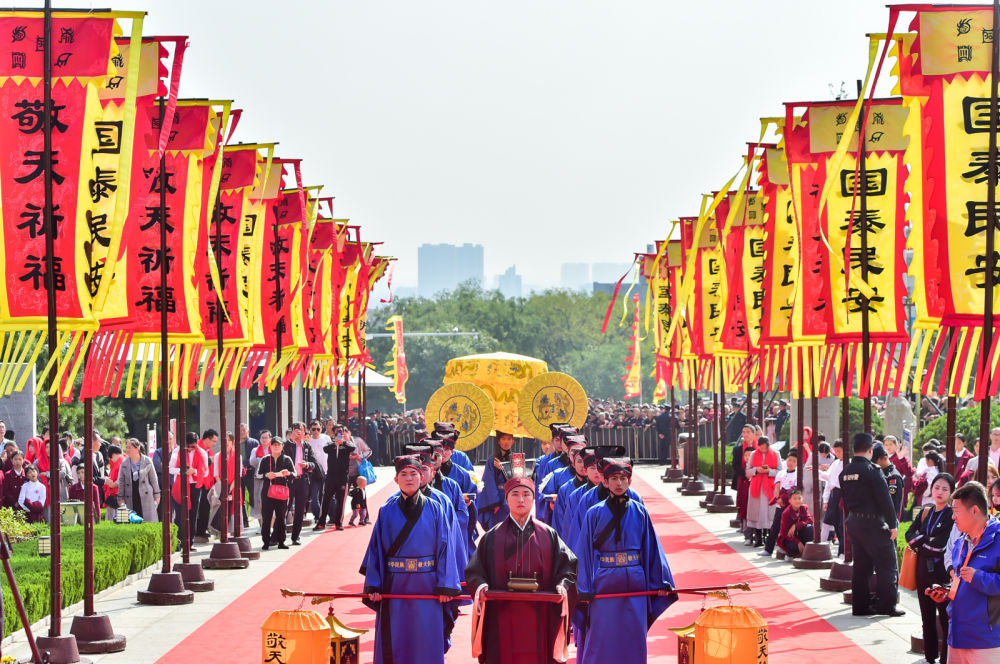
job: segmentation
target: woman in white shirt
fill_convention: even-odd
[[[934,505],[934,500],[931,494],[931,488],[934,483],[934,479],[941,470],[943,460],[941,456],[935,452],[928,452],[923,459],[926,461],[926,468],[924,472],[924,477],[926,480],[926,487],[920,497],[920,506]]]
[[[28,523],[41,522],[45,520],[45,507],[47,492],[45,485],[38,481],[38,472],[34,465],[26,465],[25,470],[27,480],[22,487],[19,495],[18,504],[27,514]]]

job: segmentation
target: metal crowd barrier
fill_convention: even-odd
[[[634,462],[643,463],[665,464],[669,462],[670,444],[669,438],[662,441],[657,434],[655,426],[645,427],[622,427],[606,428],[584,427],[582,433],[592,445],[622,445]],[[392,459],[404,453],[405,446],[414,443],[414,435],[410,432],[397,432],[381,436],[376,454],[379,465],[389,465]],[[491,436],[476,448],[466,451],[473,463],[478,465],[484,464],[492,457],[495,447],[495,439]],[[533,438],[516,438],[512,451],[519,453],[524,453],[527,458],[534,458],[542,454],[540,441]],[[712,443],[710,428],[707,424],[699,428],[699,443],[706,445]]]

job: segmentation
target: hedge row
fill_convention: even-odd
[[[102,522],[95,525],[94,538],[94,575],[95,593],[108,588],[161,560],[162,546],[162,524],[148,523],[121,525],[110,522]],[[33,539],[13,544],[12,567],[29,619],[33,624],[50,613],[49,575],[50,559],[40,557],[37,552],[37,540]],[[82,601],[84,584],[83,555],[83,525],[62,528],[62,576],[63,608]],[[4,636],[22,628],[10,588],[3,577]],[[171,525],[172,551],[177,549],[177,526]]]

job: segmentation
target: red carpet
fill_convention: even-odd
[[[769,623],[770,661],[775,663],[826,660],[863,664],[877,661],[806,606],[637,477],[634,488],[643,496],[663,545],[678,586],[697,586],[744,581],[751,583],[752,593],[738,593],[735,602],[756,608]],[[348,529],[343,532],[327,532],[310,540],[275,572],[254,583],[253,562],[247,573],[248,590],[158,661],[165,664],[187,661],[207,661],[222,664],[243,664],[260,661],[261,639],[259,627],[273,610],[297,608],[300,600],[282,599],[278,590],[283,587],[314,591],[361,590],[361,578],[357,571],[370,536],[371,528]],[[673,605],[649,632],[649,662],[663,664],[676,662],[677,640],[668,628],[690,625],[701,611],[702,599],[688,595]],[[357,600],[339,600],[335,606],[339,619],[349,626],[374,629],[374,615]],[[467,608],[456,627],[447,662],[471,663],[470,623]],[[372,516],[395,487],[391,482],[368,499]],[[371,662],[373,631],[362,639],[362,662]],[[317,608],[325,615],[326,605]]]

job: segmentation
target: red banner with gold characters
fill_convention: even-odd
[[[622,380],[624,384],[624,399],[641,397],[641,354],[639,330],[640,313],[639,294],[634,294],[633,299],[635,310],[632,325],[632,332],[630,342],[630,353],[626,360],[626,373]]]
[[[656,392],[665,394],[667,388],[682,387],[684,383],[683,361],[690,355],[690,338],[686,321],[681,317],[675,334],[671,337],[669,331],[677,306],[683,262],[682,244],[680,238],[666,241],[656,241],[656,254],[642,254],[641,273],[647,280],[651,292],[650,305],[654,320],[652,328],[656,360]]]
[[[804,394],[816,390],[819,396],[840,393],[844,371],[851,369],[842,359],[854,356],[863,340],[863,318],[867,313],[869,361],[867,375],[861,375],[862,363],[855,362],[860,395],[885,394],[895,386],[898,373],[891,370],[894,357],[904,355],[908,338],[903,303],[906,293],[902,277],[905,270],[903,220],[906,199],[903,184],[906,172],[902,157],[907,144],[902,131],[908,113],[899,100],[878,100],[866,106],[865,149],[865,172],[858,161],[860,117],[854,127],[848,126],[855,101],[813,102],[786,105],[785,152],[789,167],[793,208],[797,218],[801,248],[796,301],[791,319],[794,343],[801,348],[799,373]],[[860,182],[864,184],[865,210],[862,207]],[[841,156],[835,153],[842,143],[847,148]]]
[[[361,241],[359,228],[332,218],[332,198],[316,198],[321,187],[303,187],[300,160],[273,159],[274,143],[229,143],[241,113],[225,100],[177,98],[187,37],[143,37],[144,11],[0,9],[0,141],[7,157],[0,164],[0,371],[0,397],[23,389],[48,341],[50,296],[55,294],[54,341],[37,387],[65,400],[98,396],[157,397],[164,374],[171,398],[186,396],[191,389],[284,388],[300,377],[306,387],[326,387],[370,361],[365,342],[369,297],[392,260],[374,253],[379,243]],[[296,181],[283,190],[286,167]],[[323,201],[330,207],[322,219],[318,212]]]
[[[392,360],[386,363],[389,368],[386,375],[393,379],[393,386],[388,389],[393,392],[398,403],[406,404],[405,385],[408,379],[408,371],[406,360],[404,344],[403,321],[402,316],[394,315],[387,320],[386,329],[392,332],[394,344],[393,343]]]
[[[996,367],[997,317],[992,320],[994,347],[987,350],[981,342],[985,303],[986,241],[990,79],[993,26],[992,8],[921,5],[899,9],[917,11],[907,31],[893,40],[898,59],[899,89],[910,114],[903,133],[910,140],[904,157],[911,174],[905,185],[911,201],[906,214],[912,228],[907,240],[914,256],[909,271],[915,278],[914,300],[916,316],[908,362],[914,364],[910,389],[964,396],[970,384],[977,400],[997,393],[1000,382]],[[994,317],[1000,310],[1000,288],[995,288],[993,302]],[[989,369],[983,381],[981,367],[985,364]]]

